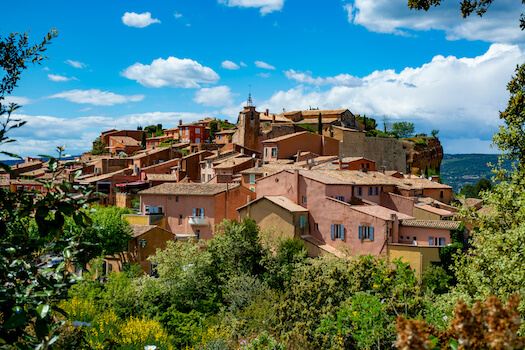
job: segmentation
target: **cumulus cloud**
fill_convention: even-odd
[[[284,4],[284,0],[218,0],[218,4],[223,4],[229,7],[255,8],[260,8],[260,12],[263,16],[269,13],[276,11],[280,11]]]
[[[301,83],[319,86],[326,85],[351,86],[359,86],[363,84],[360,78],[353,76],[349,74],[340,74],[336,76],[332,77],[320,78],[322,77],[313,78],[311,72],[297,72],[292,69],[284,72],[286,77],[291,80],[294,80]]]
[[[231,61],[227,60],[226,60],[221,63],[221,67],[225,69],[232,70],[236,70],[240,68],[237,64]]]
[[[240,66],[245,67],[247,67],[247,65],[243,62],[241,60],[240,65]]]
[[[134,12],[126,12],[122,17],[122,22],[126,25],[131,27],[142,28],[146,27],[154,23],[161,23],[160,20],[151,17],[151,13],[147,12],[139,14]]]
[[[5,96],[3,100],[0,100],[0,103],[3,105],[8,105],[12,103],[16,104],[21,106],[33,103],[34,102],[30,99],[26,97],[19,96],[15,96],[7,95],[9,96]]]
[[[175,19],[176,17],[177,19],[182,17],[182,14],[181,14],[177,12],[175,12],[174,15]]]
[[[406,68],[399,72],[392,70],[375,71],[369,75],[361,78],[361,84],[350,86],[333,86],[323,90],[321,87],[309,87],[303,84],[285,91],[277,91],[267,101],[257,104],[261,110],[268,108],[274,111],[307,109],[311,106],[328,109],[335,108],[348,108],[354,113],[376,118],[380,122],[384,115],[396,120],[404,120],[416,123],[416,132],[429,132],[433,129],[440,129],[440,139],[445,143],[445,152],[452,152],[447,149],[447,140],[460,139],[480,139],[477,143],[463,143],[464,148],[461,153],[476,152],[470,145],[484,145],[484,152],[500,122],[499,111],[504,110],[508,99],[508,93],[505,88],[517,64],[525,61],[525,53],[517,45],[501,44],[492,44],[485,54],[471,58],[466,58],[435,56],[432,61],[416,68]],[[456,142],[451,150],[458,151]]]
[[[363,26],[370,31],[381,33],[390,33],[400,35],[412,35],[414,31],[427,31],[432,29],[445,31],[448,40],[466,39],[471,40],[481,40],[491,42],[521,42],[525,40],[525,34],[519,29],[519,20],[522,8],[520,3],[512,0],[502,0],[492,3],[486,14],[481,18],[475,14],[465,19],[462,18],[459,3],[452,1],[445,1],[441,5],[426,11],[409,10],[406,0],[356,0],[352,3],[344,5],[350,23]]]
[[[275,70],[275,67],[269,64],[262,61],[256,61],[254,62],[256,66],[256,67],[271,70]]]
[[[128,96],[116,94],[108,91],[103,91],[96,89],[84,90],[74,89],[76,90],[71,90],[52,95],[48,98],[62,98],[68,101],[81,104],[90,104],[98,106],[111,106],[117,104],[142,101],[144,99],[144,95],[132,95]]]
[[[57,146],[66,145],[66,153],[77,155],[91,150],[93,140],[103,131],[111,128],[135,130],[138,125],[163,124],[166,128],[177,126],[179,119],[188,122],[202,118],[201,114],[191,113],[169,112],[151,112],[147,113],[122,115],[117,117],[97,116],[98,115],[72,118],[63,118],[46,115],[38,115],[16,114],[12,117],[28,122],[22,128],[10,130],[10,137],[18,141],[3,145],[3,150],[25,156],[35,156],[39,154],[46,154],[55,155]]]
[[[191,59],[181,59],[174,57],[170,57],[165,60],[161,58],[156,59],[149,65],[145,65],[140,63],[136,63],[122,71],[121,75],[131,80],[135,80],[142,85],[148,87],[153,87],[158,88],[166,86],[188,88],[200,88],[199,83],[216,83],[220,78],[218,74],[210,68],[206,67]]]
[[[66,59],[65,63],[75,68],[77,68],[81,69],[86,67],[86,64],[82,62],[79,61],[67,60]]]
[[[218,107],[232,105],[233,103],[233,98],[230,88],[227,86],[216,86],[218,87],[207,88],[203,88],[196,92],[194,100],[196,102],[208,106]]]
[[[63,82],[68,81],[73,79],[75,78],[71,78],[64,76],[53,74],[48,74],[48,76],[49,80],[57,82]]]

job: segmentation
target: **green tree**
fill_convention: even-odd
[[[320,135],[324,134],[323,133],[323,128],[322,115],[323,114],[319,113],[318,120],[318,129],[317,133]]]
[[[393,123],[392,127],[392,131],[397,138],[406,138],[412,136],[414,132],[414,123],[403,121],[401,122],[397,122]]]
[[[213,122],[210,122],[210,136],[211,140],[215,140],[215,134],[219,131],[218,129],[219,123],[215,121],[211,121]]]
[[[437,129],[433,129],[431,132],[431,133],[433,137],[437,137],[437,136],[439,132],[439,130]]]
[[[101,139],[101,137],[97,137],[93,143],[92,149],[90,152],[90,154],[95,155],[100,155],[108,152],[106,148],[107,146]]]
[[[148,133],[144,132],[143,132],[141,136],[141,148],[142,150],[146,149],[146,134]]]

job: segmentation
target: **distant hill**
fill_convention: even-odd
[[[491,180],[493,174],[490,167],[487,164],[497,165],[498,159],[498,154],[445,154],[441,164],[441,176],[442,182],[453,187],[455,192],[459,192],[460,189],[467,184],[475,185],[479,179],[484,177]],[[511,161],[505,164],[505,168],[510,169],[511,167]]]

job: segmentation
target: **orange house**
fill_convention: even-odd
[[[111,154],[119,154],[123,152],[128,155],[131,155],[137,151],[141,150],[141,145],[139,141],[127,136],[109,136],[108,138],[109,142],[107,147]]]
[[[179,141],[182,142],[197,143],[201,143],[207,140],[206,135],[206,129],[204,126],[194,123],[189,124],[183,124],[179,126]]]
[[[263,157],[264,161],[270,161],[278,159],[288,159],[294,156],[300,151],[308,151],[322,156],[333,155],[339,155],[339,140],[326,136],[316,134],[305,131],[266,140],[262,142],[264,150]]]

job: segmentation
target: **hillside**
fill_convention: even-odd
[[[487,164],[490,163],[496,166],[498,159],[498,155],[494,154],[457,154],[453,155],[449,154],[445,154],[441,164],[441,178],[444,183],[453,187],[455,192],[458,192],[461,188],[467,184],[476,184],[479,179],[484,177],[490,180],[493,175],[490,168]],[[510,169],[511,163],[509,162],[505,167]]]

